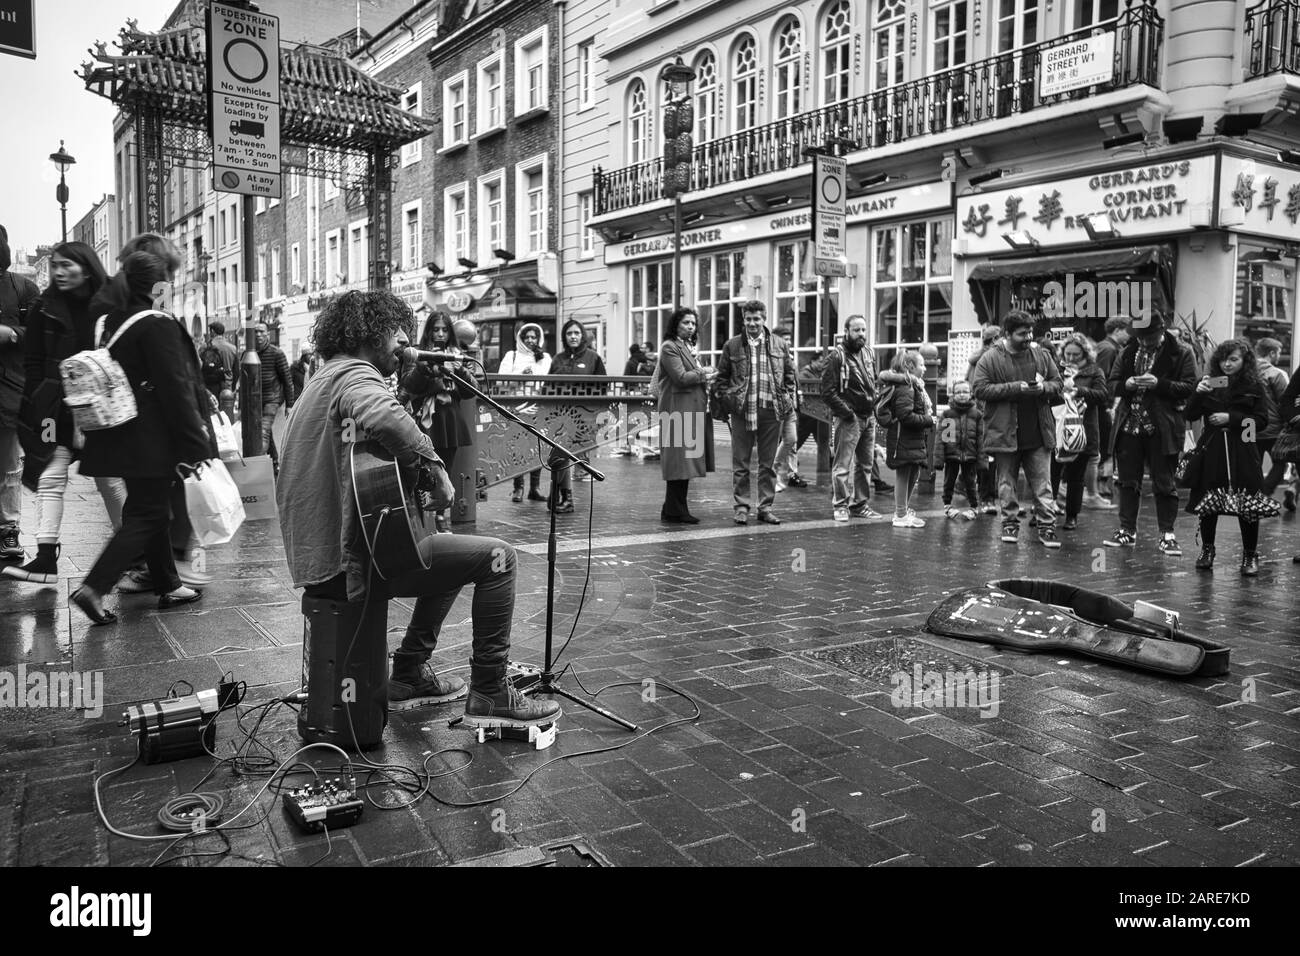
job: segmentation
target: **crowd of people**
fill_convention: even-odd
[[[949,405],[940,411],[924,380],[924,363],[918,351],[898,350],[888,368],[879,370],[863,315],[848,316],[838,342],[808,367],[820,380],[820,397],[832,414],[830,511],[835,521],[881,517],[871,505],[879,443],[894,474],[892,524],[899,529],[925,526],[911,504],[921,476],[942,467],[944,516],[973,522],[980,515],[1000,515],[1000,541],[1018,544],[1024,517],[1046,549],[1061,548],[1060,532],[1075,532],[1084,507],[1117,512],[1119,527],[1101,543],[1112,548],[1135,548],[1143,482],[1149,478],[1155,501],[1159,554],[1182,556],[1176,533],[1180,484],[1191,491],[1185,509],[1197,517],[1198,570],[1213,568],[1218,516],[1236,516],[1242,537],[1241,574],[1257,575],[1259,519],[1296,507],[1296,491],[1288,484],[1280,501],[1272,497],[1286,479],[1290,465],[1272,454],[1280,435],[1300,429],[1296,381],[1277,365],[1283,347],[1274,339],[1220,343],[1200,373],[1191,347],[1168,328],[1168,314],[1110,319],[1099,344],[1075,331],[1060,341],[1035,342],[1033,316],[1014,309],[983,331],[981,350],[971,358],[966,380],[950,382]],[[780,524],[775,508],[777,493],[796,484],[798,447],[808,435],[789,337],[769,330],[763,302],[742,304],[743,331],[724,343],[715,368],[701,363],[697,349],[698,313],[689,307],[675,310],[668,322],[656,376],[665,497],[660,518],[670,523],[696,523],[687,500],[688,483],[714,470],[711,427],[703,454],[693,455],[669,426],[681,413],[727,422],[731,438],[734,522]],[[965,507],[953,503],[959,484]]]

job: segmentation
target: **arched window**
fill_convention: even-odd
[[[647,93],[645,83],[638,78],[629,86],[627,104],[628,128],[628,150],[629,164],[636,164],[650,160],[651,144]]]
[[[874,63],[874,89],[881,90],[904,82],[905,50],[905,0],[876,0],[873,59]]]
[[[774,57],[775,83],[775,102],[774,119],[792,117],[800,112],[802,87],[802,29],[796,17],[788,16],[779,23],[776,31]]]
[[[695,60],[695,93],[696,137],[697,143],[704,143],[716,138],[717,130],[718,81],[716,57],[711,51],[704,51]]]
[[[733,132],[739,132],[751,128],[757,124],[757,88],[758,66],[756,44],[752,36],[744,36],[735,46],[732,61],[733,93]]]
[[[851,60],[851,6],[849,0],[839,0],[826,9],[821,28],[823,80],[822,85],[822,105],[829,105],[847,100],[850,94]]]

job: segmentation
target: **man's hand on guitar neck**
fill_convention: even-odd
[[[421,508],[426,511],[440,511],[452,505],[455,499],[455,487],[443,463],[437,459],[423,459],[419,467],[416,488]]]

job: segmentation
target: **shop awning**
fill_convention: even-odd
[[[1064,254],[1039,256],[1031,258],[999,260],[982,263],[974,268],[968,277],[969,281],[984,281],[1004,278],[1020,278],[1058,275],[1069,272],[1080,273],[1119,272],[1138,269],[1145,266],[1168,267],[1172,260],[1169,248],[1162,245],[1146,245],[1126,248]]]

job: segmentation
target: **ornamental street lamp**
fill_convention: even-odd
[[[673,299],[674,309],[681,308],[682,280],[681,253],[683,223],[681,195],[689,187],[693,160],[692,132],[694,123],[693,110],[690,98],[690,85],[694,78],[694,71],[678,56],[672,64],[665,65],[660,71],[659,80],[666,84],[666,99],[664,125],[663,179],[665,195],[674,198],[674,240]]]
[[[60,149],[54,153],[50,154],[49,159],[58,167],[60,174],[60,182],[56,189],[56,199],[61,206],[62,228],[62,240],[65,244],[68,240],[66,208],[69,194],[64,175],[67,167],[74,164],[76,160],[64,150],[64,141],[60,140]]]

